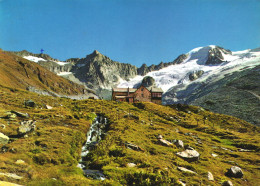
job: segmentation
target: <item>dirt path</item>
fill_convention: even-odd
[[[244,90],[250,93],[256,97],[260,100],[260,96],[253,92],[248,90]]]

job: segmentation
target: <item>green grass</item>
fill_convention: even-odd
[[[100,100],[88,100],[78,101],[39,95],[18,89],[14,91],[7,87],[0,86],[0,116],[4,115],[6,111],[14,110],[29,114],[31,119],[37,120],[37,130],[29,134],[27,138],[17,138],[5,146],[7,152],[0,154],[0,172],[12,172],[24,177],[20,181],[9,180],[5,177],[0,177],[0,180],[9,181],[25,185],[150,185],[179,185],[178,180],[181,179],[191,185],[218,185],[225,180],[232,180],[234,185],[257,185],[260,181],[260,174],[258,170],[260,160],[259,151],[260,147],[259,142],[260,137],[258,128],[242,120],[229,116],[212,113],[198,107],[181,105],[164,106],[146,103],[131,104]],[[86,134],[96,114],[101,114],[108,118],[109,126],[106,136],[88,156],[88,162],[89,168],[102,170],[107,177],[105,181],[93,180],[84,176],[82,171],[76,167],[80,158],[81,148],[86,139]],[[187,162],[175,154],[183,150],[175,146],[167,147],[161,145],[156,141],[159,134],[169,141],[176,139],[182,140],[184,144],[194,147],[201,155],[200,160],[196,162]],[[0,118],[0,123],[7,127],[0,131],[9,136],[16,135],[19,124],[23,119],[18,117],[13,120]],[[228,178],[224,174],[233,164],[241,167],[245,175],[243,179]],[[30,99],[36,102],[37,107],[33,108],[24,107],[23,100]],[[185,167],[198,173],[194,175],[181,172],[177,170],[178,166]],[[137,151],[125,147],[126,142],[135,144],[143,150]],[[208,170],[214,175],[215,181],[208,181],[206,177]],[[238,148],[250,148],[253,152],[239,152]],[[20,158],[26,162],[23,166],[14,163]],[[53,106],[51,110],[44,109],[43,104]],[[127,163],[135,163],[136,167],[131,168],[127,167]],[[215,159],[212,153],[219,154]]]

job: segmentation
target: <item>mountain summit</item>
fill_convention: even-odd
[[[197,63],[201,65],[217,65],[222,63],[225,62],[225,56],[232,55],[232,53],[231,51],[218,46],[212,45],[208,45],[210,46],[203,47],[199,47],[192,50],[188,53],[190,57],[189,58],[190,61],[195,60],[197,60]]]

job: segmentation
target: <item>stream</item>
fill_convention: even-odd
[[[87,133],[87,139],[85,144],[83,145],[81,153],[81,159],[78,165],[76,166],[80,168],[84,171],[84,175],[87,177],[90,177],[94,179],[103,180],[105,180],[105,176],[102,171],[98,170],[87,169],[85,164],[84,163],[83,159],[87,159],[84,157],[86,157],[91,150],[91,149],[95,148],[95,147],[102,138],[103,134],[104,135],[107,123],[107,118],[103,117],[105,116],[98,115],[97,116],[93,122],[88,132]]]

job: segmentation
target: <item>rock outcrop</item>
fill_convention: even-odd
[[[73,64],[69,63],[63,65],[59,65],[57,62],[51,61],[40,61],[37,63],[50,71],[55,73],[58,74],[62,72],[70,72],[73,66]]]
[[[208,65],[216,65],[224,62],[224,58],[223,54],[231,54],[233,53],[229,50],[227,50],[221,47],[216,46],[215,48],[211,48],[208,52],[208,56],[207,60],[205,64]]]
[[[36,126],[36,121],[30,120],[26,121],[22,121],[21,123],[21,126],[16,130],[18,130],[18,134],[23,135],[24,135],[35,130]]]
[[[197,79],[203,75],[204,71],[202,70],[198,70],[200,71],[194,71],[189,74],[189,80],[192,81],[196,80]]]

